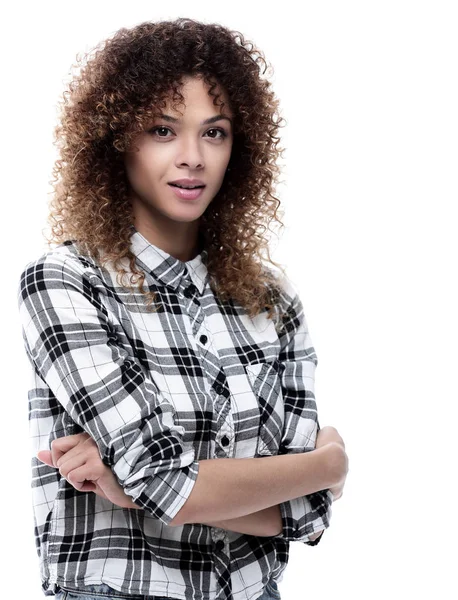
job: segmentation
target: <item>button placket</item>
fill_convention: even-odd
[[[182,284],[184,289],[183,290],[183,295],[187,298],[191,299],[197,296],[199,290],[198,289],[191,280],[183,280]]]
[[[205,371],[206,376],[210,384],[209,391],[213,398],[215,408],[215,412],[218,416],[216,425],[218,430],[215,455],[217,457],[225,457],[231,453],[231,443],[233,440],[233,424],[230,412],[231,408],[230,390],[227,385],[226,376],[220,362],[217,349],[215,348],[211,334],[205,326],[205,313],[204,308],[195,297],[194,301],[187,304],[187,312],[191,318],[192,326],[192,331],[197,342],[197,349],[200,350],[206,366]],[[185,290],[189,290],[192,284],[182,291],[185,296]]]
[[[217,442],[216,455],[218,457],[226,457],[231,455],[231,442],[234,438],[233,432],[231,430],[229,425],[226,421],[219,430],[216,441]]]
[[[230,442],[229,438],[225,435],[221,438],[221,442],[223,446],[228,446]]]

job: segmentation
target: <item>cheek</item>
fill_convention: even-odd
[[[139,161],[137,156],[130,158],[126,161],[125,165],[126,171],[127,176],[132,187],[136,188],[141,183],[142,175],[142,166],[140,161]]]
[[[160,158],[156,156],[151,152],[142,151],[130,157],[125,161],[126,173],[132,185],[136,185],[141,187],[145,185],[152,185],[158,178],[162,171]]]
[[[222,157],[220,156],[215,160],[211,160],[211,170],[214,175],[215,179],[222,181],[226,173],[230,158],[230,153]],[[207,162],[207,166],[210,166],[208,163]]]

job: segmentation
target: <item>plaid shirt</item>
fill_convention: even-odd
[[[283,319],[269,320],[266,311],[250,320],[243,308],[231,301],[222,304],[213,294],[205,264],[206,251],[184,263],[149,242],[133,226],[130,246],[151,290],[157,291],[156,301],[162,305],[160,312],[146,312],[142,293],[119,286],[112,263],[101,268],[89,257],[81,254],[73,241],[65,242],[25,266],[20,278],[18,300],[25,350],[31,365],[28,401],[30,430],[34,529],[44,595],[54,595],[63,587],[73,588],[104,583],[125,594],[162,596],[190,600],[247,600],[259,597],[271,576],[280,582],[288,560],[290,541],[313,545],[308,536],[329,527],[333,494],[328,490],[280,503],[283,531],[277,536],[253,536],[198,523],[175,526],[168,525],[187,500],[198,475],[200,459],[243,458],[313,451],[319,426],[314,393],[314,375],[317,362],[300,299],[288,278],[281,278],[281,304],[287,311]],[[102,461],[111,468],[128,495],[145,510],[126,510],[92,493],[78,491],[55,470],[36,458],[37,451],[50,448],[53,439],[86,431],[97,443]]]

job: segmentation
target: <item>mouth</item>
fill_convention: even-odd
[[[170,185],[174,187],[177,187],[181,189],[196,189],[205,187],[205,185],[189,186],[184,186],[177,184],[171,183],[167,184]]]
[[[192,188],[186,188],[173,184],[168,184],[173,190],[173,191],[178,198],[186,200],[193,200],[198,198],[203,192],[205,185],[199,186]]]

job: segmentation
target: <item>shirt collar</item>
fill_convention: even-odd
[[[132,225],[131,245],[130,249],[137,258],[156,279],[176,291],[183,277],[189,277],[198,290],[202,294],[209,277],[207,269],[204,262],[207,256],[207,251],[204,250],[190,261],[182,261],[172,256],[160,248],[154,245],[150,242]]]

